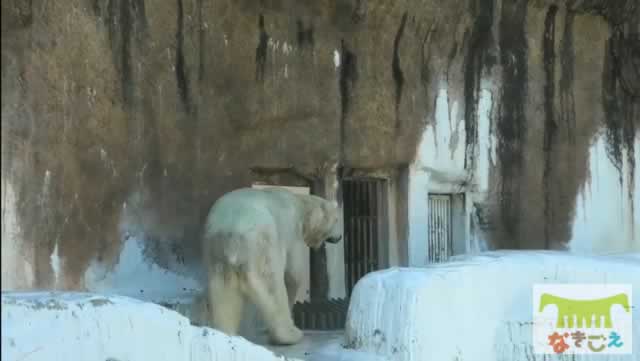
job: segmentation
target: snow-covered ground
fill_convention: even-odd
[[[344,347],[344,333],[342,330],[330,331],[312,331],[306,330],[304,339],[299,344],[288,346],[265,346],[275,353],[308,361],[393,361],[390,358],[363,351],[349,349]],[[267,341],[265,336],[257,338],[256,342],[263,344]]]
[[[632,297],[634,355],[588,355],[584,357],[546,355],[534,354],[532,348],[533,285],[547,283],[606,283],[629,284],[636,290],[640,290],[640,254],[609,256],[582,256],[550,251],[502,251],[485,253],[478,256],[456,257],[453,262],[422,268],[395,268],[369,274],[358,283],[353,293],[345,332],[346,344],[356,350],[371,352],[399,361],[409,360],[440,361],[515,361],[558,360],[639,361],[640,355],[640,296]]]
[[[277,356],[265,348],[251,343],[240,337],[230,337],[213,329],[191,326],[189,320],[175,312],[154,304],[125,297],[112,296],[108,297],[83,293],[2,293],[2,360],[57,361],[75,360],[82,361],[159,361],[163,360],[172,361],[245,361],[262,360],[266,361],[293,360]]]

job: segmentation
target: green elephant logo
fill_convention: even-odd
[[[601,318],[604,317],[604,328],[612,328],[611,316],[610,311],[612,306],[617,304],[622,306],[624,310],[628,313],[630,312],[629,298],[626,294],[622,293],[610,297],[593,300],[576,300],[559,297],[548,293],[541,294],[539,312],[541,312],[549,305],[556,305],[558,309],[558,314],[556,323],[556,327],[561,328],[567,328],[580,327],[574,324],[574,315],[576,316],[578,325],[585,319],[589,324],[593,315],[596,317],[596,322],[600,323]],[[603,324],[600,324],[601,329]]]

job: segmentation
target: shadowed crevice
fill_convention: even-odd
[[[177,19],[176,42],[176,61],[175,70],[178,93],[184,107],[187,113],[191,113],[190,96],[187,75],[186,76],[184,49],[184,19],[183,0],[177,0]]]
[[[528,48],[526,32],[527,0],[517,0],[503,4],[500,25],[500,36],[499,45],[501,50],[500,59],[502,70],[503,83],[500,112],[497,123],[499,174],[501,182],[499,189],[499,200],[501,216],[501,222],[504,226],[504,239],[508,240],[507,248],[522,246],[519,235],[520,224],[522,191],[521,178],[523,172],[524,146],[526,135],[527,116],[525,110],[527,99],[528,74],[527,63]]]
[[[494,23],[494,0],[476,0],[471,2],[471,11],[475,18],[468,43],[467,53],[465,59],[464,73],[465,123],[465,152],[464,169],[472,169],[475,156],[475,151],[478,137],[477,120],[477,114],[482,75],[484,71],[492,67],[493,63],[493,58],[490,52],[493,42],[492,34],[491,30]]]
[[[558,127],[556,121],[554,112],[555,90],[555,64],[556,60],[555,47],[555,38],[556,16],[558,9],[555,5],[549,7],[546,15],[543,38],[544,92],[544,114],[545,118],[544,125],[543,150],[544,156],[543,182],[544,204],[544,233],[545,249],[550,249],[550,228],[553,222],[553,208],[551,202],[550,180],[552,169],[552,157],[556,134]]]
[[[260,14],[259,19],[258,25],[259,31],[259,38],[258,45],[256,49],[256,80],[260,82],[264,81],[264,75],[266,64],[267,50],[268,42],[270,38],[268,34],[265,29],[264,18],[263,14]]]
[[[399,115],[399,108],[402,96],[403,87],[405,82],[405,78],[402,70],[400,65],[399,50],[401,40],[403,36],[406,24],[407,18],[407,12],[405,12],[402,18],[401,23],[395,37],[394,41],[394,45],[392,65],[392,73],[394,81],[395,87],[395,105],[396,125],[396,129],[399,129],[401,125]]]

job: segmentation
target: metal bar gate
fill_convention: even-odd
[[[347,295],[350,295],[357,281],[369,272],[379,269],[379,254],[380,222],[382,214],[382,204],[384,188],[384,180],[378,179],[353,179],[343,181],[344,229],[345,273]]]

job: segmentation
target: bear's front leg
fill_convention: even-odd
[[[303,241],[294,241],[291,245],[286,258],[286,263],[284,271],[284,279],[290,308],[292,312],[299,290],[304,283],[303,281],[304,277],[309,277],[308,273],[309,261],[308,255],[309,253],[309,249]]]
[[[284,278],[288,299],[289,308],[291,313],[293,312],[293,307],[295,303],[297,294],[300,288],[301,282],[297,279],[295,275],[290,274],[290,272],[285,272]]]

